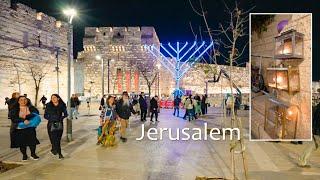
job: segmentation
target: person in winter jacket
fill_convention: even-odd
[[[28,125],[33,117],[39,115],[39,111],[35,107],[31,105],[25,96],[21,96],[17,99],[17,103],[13,105],[15,106],[10,110],[11,126],[10,131],[11,147],[12,148],[20,148],[20,150],[23,156],[22,160],[24,161],[28,160],[27,152],[27,147],[29,147],[31,152],[31,158],[34,160],[38,160],[39,158],[36,154],[36,145],[40,144],[39,140],[37,138],[36,131],[36,127],[32,127],[24,128],[22,129],[18,127],[18,124],[22,122],[26,125]]]
[[[141,121],[146,121],[146,117],[148,108],[147,102],[144,95],[144,92],[140,92],[142,93],[139,95],[139,101],[141,117]]]
[[[78,109],[77,111],[79,104],[80,106],[80,102],[79,100],[75,94],[72,94],[72,96],[70,100],[71,112],[71,118],[73,119],[75,119],[73,118],[78,119]]]
[[[155,116],[155,121],[158,122],[158,96],[153,97],[150,101],[150,108],[151,116],[150,121],[153,122],[153,116]]]
[[[59,160],[63,159],[65,157],[62,155],[61,148],[61,139],[63,132],[63,121],[68,115],[66,105],[59,95],[58,94],[55,94],[51,95],[51,100],[50,102],[46,104],[46,110],[45,108],[44,118],[48,120],[47,127],[47,129],[49,137],[51,144],[51,154],[56,155],[58,155]]]
[[[186,113],[184,118],[185,120],[187,115],[189,119],[189,121],[196,119],[195,112],[194,113],[195,100],[193,100],[191,95],[185,100],[184,105],[186,109]]]
[[[120,129],[120,133],[121,137],[119,138],[123,141],[121,142],[125,142],[127,141],[126,134],[126,127],[127,129],[129,119],[131,115],[131,113],[135,113],[131,104],[129,100],[128,92],[124,91],[121,99],[117,101],[116,106],[116,110],[117,116],[119,120],[121,125]]]
[[[179,107],[181,102],[181,98],[178,96],[176,96],[174,100],[174,111],[173,115],[175,116],[175,115],[177,111],[177,117],[179,117]]]
[[[7,103],[8,105],[8,119],[10,119],[10,112],[15,106],[18,102],[18,98],[20,97],[20,93],[19,92],[16,92],[12,93],[12,95],[11,99],[9,99]]]
[[[45,96],[46,95],[43,95],[39,102],[41,102],[43,106],[43,109],[45,109],[45,106],[47,99]]]
[[[102,110],[104,105],[105,105],[106,101],[106,95],[103,95],[100,101],[99,111],[100,110],[101,111]]]
[[[114,145],[114,143],[115,139],[114,134],[116,127],[116,116],[117,116],[115,108],[115,98],[112,96],[108,96],[108,97],[101,113],[100,118],[100,124],[98,132],[98,140],[97,145],[101,144],[108,145]]]

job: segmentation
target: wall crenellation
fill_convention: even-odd
[[[16,18],[23,19],[30,21],[34,20],[36,22],[42,22],[40,23],[34,23],[37,24],[42,24],[46,28],[50,27],[53,28],[48,30],[55,30],[60,32],[62,31],[67,32],[68,23],[57,20],[53,17],[38,11],[30,7],[20,3],[18,3],[11,5],[11,4],[10,0],[1,0],[0,3],[0,7],[1,11],[7,11],[10,15],[11,16]],[[37,20],[38,14],[41,14],[41,20]],[[61,22],[61,26],[59,27],[56,26],[57,22]]]
[[[103,41],[107,43],[117,44],[124,44],[122,43],[130,44],[134,44],[139,43],[146,44],[159,43],[159,40],[153,27],[86,27],[85,30],[84,42],[84,46],[88,46],[92,45],[98,41]]]

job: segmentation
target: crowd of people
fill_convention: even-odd
[[[152,118],[155,118],[155,122],[159,122],[158,117],[160,110],[160,101],[158,96],[150,97],[146,96],[142,91],[140,95],[129,96],[128,92],[124,91],[120,98],[113,96],[103,96],[100,102],[99,110],[101,111],[99,120],[98,137],[97,144],[111,145],[115,145],[115,133],[118,128],[120,131],[120,141],[127,142],[126,130],[128,126],[131,115],[140,115],[140,121],[145,123],[148,112],[150,113],[150,122],[154,122]],[[10,132],[10,143],[11,148],[19,148],[21,152],[23,161],[28,160],[27,149],[30,148],[30,158],[37,161],[39,157],[36,153],[36,147],[40,142],[37,137],[37,127],[41,121],[39,110],[32,104],[26,93],[22,95],[16,91],[11,98],[5,97],[5,103],[8,107],[8,117],[11,121]],[[51,146],[50,153],[60,159],[64,158],[61,149],[61,140],[63,133],[63,121],[68,115],[66,104],[58,94],[52,94],[49,103],[44,95],[40,100],[43,106],[44,112],[44,117],[47,121],[47,131]],[[198,96],[196,93],[195,97],[191,95],[182,97],[176,96],[173,102],[173,115],[179,117],[180,108],[184,106],[185,112],[183,119],[191,121],[196,119],[200,116],[207,114],[209,105],[207,95]],[[315,107],[313,119],[313,141],[304,151],[299,158],[299,165],[305,168],[312,152],[319,149],[319,140],[320,130],[319,126],[320,112],[320,103]],[[80,101],[74,93],[70,100],[71,112],[70,117],[77,120]],[[223,101],[223,106],[225,106],[227,111],[227,115],[230,115],[232,105],[230,105],[231,99],[231,95],[227,94]],[[236,95],[233,100],[236,114],[240,106],[241,102],[240,96]]]
[[[127,141],[126,130],[128,126],[128,122],[131,115],[140,116],[140,121],[143,122],[147,121],[147,114],[150,113],[150,122],[159,122],[158,115],[160,111],[160,101],[158,96],[151,97],[147,96],[142,92],[138,95],[129,96],[128,92],[124,91],[120,98],[109,95],[108,98],[105,94],[101,99],[99,109],[101,111],[99,120],[98,137],[97,144],[114,145],[115,139],[115,133],[118,128],[120,132],[120,139],[123,143]],[[36,146],[40,143],[37,137],[36,129],[41,120],[38,109],[34,106],[26,94],[22,95],[16,92],[12,94],[12,98],[6,98],[5,103],[8,107],[8,117],[11,121],[10,135],[11,141],[11,148],[20,148],[24,161],[29,158],[26,152],[28,146],[31,152],[31,158],[35,160],[39,159],[36,153]],[[47,104],[47,98],[43,95],[40,100],[44,111],[44,117],[47,121],[47,130],[49,139],[51,143],[51,155],[57,155],[58,159],[63,159],[61,148],[61,140],[63,132],[63,120],[68,117],[67,106],[58,94],[52,94]],[[196,94],[195,96],[190,95],[182,97],[176,96],[173,102],[173,115],[179,117],[180,109],[181,105],[185,108],[185,112],[183,119],[190,121],[196,119],[200,116],[207,114],[209,103],[206,95],[200,96]],[[71,109],[70,114],[70,119],[78,119],[80,100],[74,93],[69,101]]]
[[[140,114],[140,121],[145,123],[148,111],[148,105],[149,107],[149,111],[151,115],[150,121],[153,122],[153,117],[155,117],[155,121],[158,121],[158,114],[159,110],[158,101],[158,96],[153,96],[148,104],[147,99],[143,91],[139,96],[135,96],[129,97],[128,92],[124,91],[120,99],[114,96],[109,95],[108,97],[104,96],[101,99],[99,109],[101,111],[99,123],[98,134],[98,140],[97,144],[113,145],[115,140],[115,136],[114,136],[116,128],[118,121],[120,128],[120,139],[123,143],[127,141],[126,132],[127,126],[128,128],[128,123],[129,119],[132,114]]]
[[[138,95],[132,95],[130,98],[128,92],[123,92],[121,97],[118,98],[114,96],[109,95],[108,98],[105,94],[101,99],[99,109],[101,112],[99,121],[98,134],[98,140],[97,144],[111,145],[114,144],[115,138],[114,134],[118,127],[120,127],[120,139],[123,143],[127,141],[126,132],[126,127],[127,129],[129,119],[131,115],[140,115],[140,122],[147,122],[147,117],[148,111],[150,114],[150,122],[159,122],[158,115],[160,111],[160,100],[158,96],[151,97],[147,96],[142,92]],[[208,105],[209,105],[206,94],[202,96],[196,95],[193,97],[190,95],[182,100],[179,96],[175,97],[174,102],[174,113],[172,114],[179,116],[181,101],[186,110],[183,118],[186,119],[189,117],[189,122],[192,119],[197,119],[197,117],[202,115],[207,114]]]
[[[180,109],[180,107],[184,107],[186,110],[184,115],[183,118],[183,119],[187,120],[187,116],[189,121],[197,119],[200,116],[204,115],[208,113],[208,108],[210,104],[209,104],[207,95],[202,95],[201,97],[197,94],[194,96],[191,95],[182,97],[181,96],[177,96],[174,98],[173,105],[173,115],[179,117]]]

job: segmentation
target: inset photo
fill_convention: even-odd
[[[312,136],[312,51],[311,47],[312,31],[312,13],[294,13],[288,14],[280,13],[278,14],[250,13],[250,38],[251,86],[252,91],[251,96],[251,105],[250,136],[251,140],[274,141],[310,141]]]

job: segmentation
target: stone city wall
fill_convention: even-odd
[[[11,93],[19,91],[19,84],[18,78],[20,81],[20,86],[21,94],[27,94],[33,104],[35,99],[35,86],[30,72],[29,72],[32,67],[36,69],[40,72],[47,73],[40,85],[39,96],[39,100],[43,94],[49,97],[53,93],[57,93],[57,78],[55,70],[56,66],[56,57],[57,49],[59,49],[58,62],[59,65],[60,93],[65,100],[67,93],[67,38],[68,24],[57,20],[56,19],[20,3],[11,5],[10,0],[0,0],[0,7],[0,79],[0,99],[4,101],[4,97],[11,97]],[[0,107],[1,109],[5,108],[4,103],[0,103]]]

